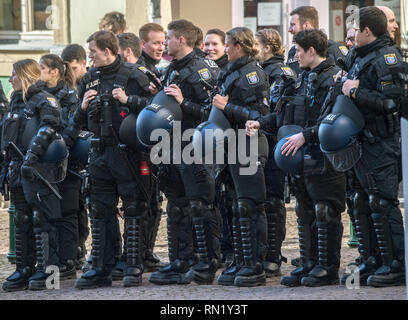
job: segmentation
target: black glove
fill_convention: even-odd
[[[38,162],[38,157],[33,153],[29,151],[28,151],[25,158],[23,163],[21,167],[21,176],[28,180],[33,180],[35,176],[34,174],[34,170],[33,165]]]

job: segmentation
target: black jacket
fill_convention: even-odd
[[[303,71],[296,84],[295,93],[293,101],[287,103],[276,109],[274,113],[260,119],[261,128],[275,135],[279,128],[284,125],[297,125],[303,127],[303,133],[306,143],[318,142],[318,132],[321,110],[329,90],[334,85],[334,81],[336,75],[340,69],[336,66],[331,56],[312,70]],[[312,81],[315,73],[318,76]]]
[[[216,60],[213,61],[218,65],[218,66],[221,70],[225,71],[227,67],[229,62],[227,54],[224,54],[222,57]]]
[[[260,117],[269,113],[269,105],[268,101],[269,95],[269,86],[268,77],[260,65],[252,57],[244,56],[228,65],[227,70],[220,75],[218,86],[221,88],[221,95],[229,95],[229,100],[224,110],[224,113],[229,121],[232,128],[239,129],[245,128],[246,121],[251,120],[256,120]]]
[[[153,72],[159,79],[160,77],[160,73],[156,67],[160,62],[160,60],[158,61],[149,56],[148,54],[143,51],[141,56],[137,62],[137,64],[144,66],[149,70]]]
[[[215,86],[220,71],[217,65],[211,60],[202,58],[196,55],[195,51],[192,52],[179,60],[173,60],[167,69],[162,79],[162,84],[167,87],[171,84],[177,84],[180,88],[183,94],[184,100],[181,106],[183,113],[182,130],[194,128],[207,119],[208,115],[208,111],[209,97],[208,93],[200,82],[201,79],[206,81],[213,86]]]

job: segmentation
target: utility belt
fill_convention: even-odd
[[[320,143],[310,143],[305,146],[304,161],[304,168],[303,175],[305,176],[318,175],[323,174],[326,170],[326,164],[324,155],[320,148]]]
[[[384,139],[392,136],[396,133],[400,131],[400,125],[398,113],[392,113],[394,114],[378,115],[373,119],[367,123],[361,135],[361,140],[370,142],[368,143],[373,143],[377,142],[381,139]]]

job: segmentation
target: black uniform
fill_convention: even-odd
[[[149,281],[157,284],[188,283],[191,279],[200,284],[209,283],[213,281],[220,257],[220,232],[221,218],[218,211],[214,206],[215,198],[215,184],[214,179],[203,165],[197,164],[185,165],[182,160],[182,164],[160,165],[159,174],[159,183],[168,200],[167,209],[168,218],[167,223],[169,244],[169,257],[170,263],[159,271],[154,273],[150,276]],[[200,79],[204,79],[214,85],[218,75],[219,69],[215,63],[209,60],[198,57],[194,50],[181,59],[172,61],[161,81],[163,85],[177,84],[181,89],[184,99],[181,108],[183,112],[183,119],[181,123],[182,132],[188,129],[195,128],[208,117],[208,112],[204,107],[208,99],[208,93],[203,88]],[[187,278],[185,274],[189,269],[191,262],[194,258],[193,233],[193,224],[197,245],[200,256],[200,260],[192,269]],[[182,147],[187,146],[183,142]]]
[[[282,257],[281,252],[281,247],[286,235],[286,209],[284,203],[285,173],[277,167],[274,158],[274,150],[277,142],[275,136],[265,132],[269,146],[269,153],[268,160],[265,167],[265,179],[267,194],[265,210],[268,222],[268,251],[265,263],[265,269],[267,276],[278,273],[282,261],[287,262],[286,258]],[[295,76],[294,71],[285,65],[284,60],[284,56],[277,55],[272,57],[263,63],[262,66],[267,74],[269,79],[270,89],[271,94],[270,101],[271,106],[270,111],[273,112],[277,102],[276,94],[279,96],[279,85],[282,81],[281,74]]]
[[[328,46],[327,57],[331,56],[334,58],[335,64],[337,60],[339,58],[345,59],[348,53],[348,51],[347,47],[340,44],[332,40],[328,40]],[[299,66],[298,60],[295,57],[296,52],[296,48],[294,45],[290,50],[288,54],[288,59],[287,64],[290,68],[291,67],[299,76],[302,71]]]
[[[61,273],[65,278],[76,277],[75,264],[77,257],[79,240],[78,217],[78,213],[80,209],[79,199],[80,195],[81,180],[68,171],[66,179],[58,184],[59,189],[62,197],[61,204],[62,218],[57,220],[59,254],[60,262],[65,268]],[[60,104],[61,108],[61,124],[59,129],[59,133],[63,134],[65,129],[71,125],[70,121],[79,105],[79,101],[77,93],[74,89],[69,87],[64,81],[59,81],[56,87],[52,88],[47,88],[44,82],[44,90],[56,97]],[[78,132],[70,130],[71,137],[66,137],[66,142],[69,147],[72,147]],[[74,172],[78,170],[71,162],[67,167]]]
[[[214,60],[214,61],[222,71],[226,71],[225,70],[229,62],[228,57],[227,53],[226,55],[225,53],[223,56],[216,60]]]
[[[61,109],[56,99],[36,85],[32,85],[28,90],[26,96],[26,102],[23,101],[22,92],[14,92],[9,107],[9,112],[5,121],[3,129],[2,149],[6,151],[6,167],[9,171],[9,180],[12,202],[15,206],[16,266],[16,272],[8,278],[2,288],[7,291],[13,291],[28,288],[34,290],[40,290],[45,289],[46,271],[47,266],[58,265],[59,261],[57,254],[57,234],[56,221],[61,218],[60,201],[43,182],[33,176],[32,167],[36,165],[54,139],[60,124],[60,117]],[[33,120],[31,129],[36,132],[32,142],[28,144],[23,138],[28,126],[28,118]],[[26,156],[24,162],[13,148],[8,145],[9,141],[13,141]],[[57,185],[53,184],[54,189],[58,190]]]
[[[156,238],[160,224],[162,213],[162,203],[163,199],[158,188],[157,182],[153,182],[152,187],[152,193],[151,197],[149,214],[146,218],[145,227],[146,225],[145,235],[146,239],[145,240],[146,249],[144,253],[144,266],[147,271],[157,271],[158,268],[163,266],[159,259],[153,252],[154,247]],[[137,63],[144,66],[149,70],[155,74],[158,79],[160,79],[160,73],[155,66],[161,61],[158,61],[149,56],[146,52],[142,51],[142,54]],[[158,167],[152,164],[152,171],[156,177],[158,172]]]
[[[332,56],[310,71],[304,71],[300,76],[296,84],[294,100],[286,104],[279,110],[267,117],[260,119],[261,128],[271,132],[276,132],[279,127],[294,124],[304,128],[302,132],[306,142],[304,146],[306,153],[313,154],[313,160],[319,164],[310,170],[306,166],[302,176],[293,176],[292,180],[296,199],[296,212],[298,219],[300,254],[301,258],[301,266],[293,271],[290,276],[281,278],[281,284],[292,286],[306,285],[313,286],[332,283],[338,280],[338,269],[340,265],[340,252],[343,227],[341,221],[341,214],[345,208],[345,178],[344,174],[336,172],[322,154],[318,141],[318,131],[321,109],[330,87],[334,84],[334,77],[340,69],[335,66]],[[318,238],[313,236],[311,229],[316,218],[318,231]]]
[[[360,273],[360,281],[368,278],[367,284],[374,286],[384,286],[404,283],[404,233],[402,217],[398,204],[399,169],[400,151],[400,138],[398,112],[398,100],[401,94],[402,82],[402,59],[398,49],[387,34],[363,47],[355,48],[356,54],[347,78],[354,80],[359,79],[360,83],[354,101],[365,119],[365,127],[363,133],[359,138],[362,149],[362,156],[353,169],[362,188],[354,195],[354,216],[359,242],[359,251],[363,262],[358,269]]]
[[[227,268],[218,279],[218,283],[222,285],[251,286],[264,284],[266,279],[263,265],[267,250],[267,225],[265,213],[265,202],[266,194],[264,170],[268,155],[268,143],[264,134],[260,133],[258,140],[258,157],[256,165],[256,172],[250,175],[241,174],[240,169],[245,168],[246,165],[239,163],[228,165],[234,183],[237,199],[233,211],[234,216],[232,220],[234,236],[234,263]],[[244,130],[246,121],[256,119],[269,112],[268,98],[269,94],[269,84],[267,76],[260,66],[252,57],[244,56],[230,64],[225,72],[220,75],[219,84],[222,95],[229,95],[229,101],[223,112],[234,130]],[[249,148],[250,138],[246,137],[247,151]],[[234,153],[238,154],[238,150],[227,150]]]
[[[122,121],[131,113],[137,113],[147,105],[149,94],[148,87],[150,82],[138,65],[123,63],[119,55],[111,65],[91,69],[84,77],[79,87],[79,97],[82,99],[86,91],[92,89],[98,91],[98,95],[85,112],[79,107],[74,116],[74,122],[80,127],[86,127],[95,134],[91,144],[92,149],[90,159],[89,170],[91,182],[91,214],[93,219],[92,232],[93,241],[92,256],[92,269],[85,273],[76,283],[76,287],[82,289],[111,284],[110,274],[115,262],[115,246],[117,242],[117,205],[120,196],[122,200],[125,219],[125,233],[127,240],[126,266],[124,273],[123,282],[126,287],[140,284],[143,270],[141,254],[143,249],[142,239],[143,231],[143,222],[148,210],[148,202],[135,178],[137,178],[150,194],[150,176],[143,176],[134,177],[125,157],[137,168],[147,159],[140,153],[128,150],[123,155],[118,148],[118,143],[113,132],[118,133]],[[129,97],[128,105],[122,105],[111,96],[113,88],[123,88]]]

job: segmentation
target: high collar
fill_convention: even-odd
[[[147,63],[145,64],[153,65],[157,65],[160,61],[161,60],[156,60],[154,59],[144,51],[142,51],[142,56],[144,60]]]
[[[334,66],[335,66],[335,64],[333,56],[328,56],[326,60],[323,61],[317,66],[313,69],[311,71],[316,73],[319,74],[331,67]]]
[[[175,59],[171,62],[169,70],[170,69],[174,69],[178,71],[184,68],[196,55],[196,54],[194,50],[193,51],[179,60]]]
[[[270,65],[272,65],[278,63],[284,63],[285,57],[281,55],[276,55],[267,60],[262,63],[262,67],[265,68]]]
[[[371,52],[376,51],[381,48],[395,45],[394,41],[390,38],[389,34],[388,32],[383,35],[379,37],[374,41],[362,47],[355,48],[357,56],[361,57],[362,58],[364,57]]]
[[[236,69],[237,70],[251,62],[255,60],[254,58],[246,55],[242,57],[241,57],[232,63],[228,66],[228,70],[233,73]]]
[[[66,83],[62,80],[60,80],[57,84],[57,86],[52,88],[49,88],[45,86],[44,89],[44,90],[53,95],[57,94],[58,92],[64,88],[65,84]]]
[[[117,73],[122,63],[122,59],[120,55],[117,55],[116,59],[115,60],[112,64],[105,66],[100,67],[96,68],[102,73],[100,74],[110,74]]]
[[[218,59],[214,61],[218,66],[218,67],[222,69],[229,63],[227,54],[224,54],[223,56]]]
[[[26,95],[26,101],[30,100],[32,97],[42,91],[43,88],[41,82],[40,83],[31,85],[28,89]]]
[[[199,48],[194,48],[194,50],[197,56],[202,57],[200,58],[204,58],[208,55],[206,53]]]

